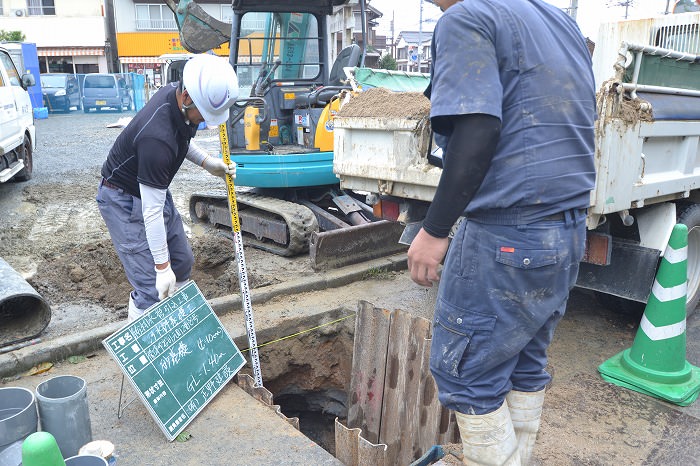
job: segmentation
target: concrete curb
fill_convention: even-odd
[[[102,348],[102,340],[120,329],[125,324],[121,322],[112,322],[104,326],[61,337],[22,348],[0,355],[0,377],[8,377],[28,370],[32,367],[43,362],[63,361],[70,356],[88,353]],[[342,286],[367,278],[375,271],[398,271],[407,269],[407,255],[403,253],[312,275],[287,282],[251,290],[252,304],[262,304],[278,296],[323,290]],[[242,309],[240,293],[212,299],[209,302],[213,310],[219,315]]]

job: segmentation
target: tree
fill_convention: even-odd
[[[26,37],[21,31],[10,31],[0,30],[0,41],[10,41],[23,42]]]
[[[377,63],[377,68],[381,69],[392,70],[397,70],[397,64],[395,60],[388,52],[381,57]]]

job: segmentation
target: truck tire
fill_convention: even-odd
[[[24,161],[24,168],[14,176],[15,181],[28,181],[32,176],[33,167],[32,146],[31,142],[28,136],[25,135],[21,149]]]
[[[688,227],[688,254],[687,265],[688,285],[687,294],[686,315],[690,315],[695,311],[700,299],[700,204],[686,201],[677,202],[677,222],[684,224]]]

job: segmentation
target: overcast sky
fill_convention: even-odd
[[[432,30],[435,22],[441,14],[439,9],[427,1],[423,0],[370,0],[370,4],[382,13],[383,17],[379,21],[378,33],[391,37],[391,21],[393,16],[395,20],[394,35],[398,35],[402,30],[413,31],[419,31],[421,3],[423,11],[423,30]],[[577,20],[584,35],[596,40],[597,30],[600,21],[612,21],[625,18],[625,7],[613,6],[623,2],[615,0],[579,0],[579,8],[577,16]],[[634,0],[634,5],[629,7],[628,15],[630,19],[654,16],[658,14],[663,14],[666,8],[667,0]],[[563,8],[570,6],[570,0],[545,0],[554,5]],[[672,0],[671,5],[676,2]]]

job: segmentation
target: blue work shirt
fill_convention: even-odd
[[[589,193],[595,182],[594,153],[595,89],[590,53],[576,23],[558,8],[538,0],[463,0],[447,9],[436,25],[432,43],[431,118],[456,115],[485,114],[500,118],[502,125],[501,136],[487,175],[466,209],[467,216],[487,223],[510,224],[527,223],[555,213],[589,207]]]

